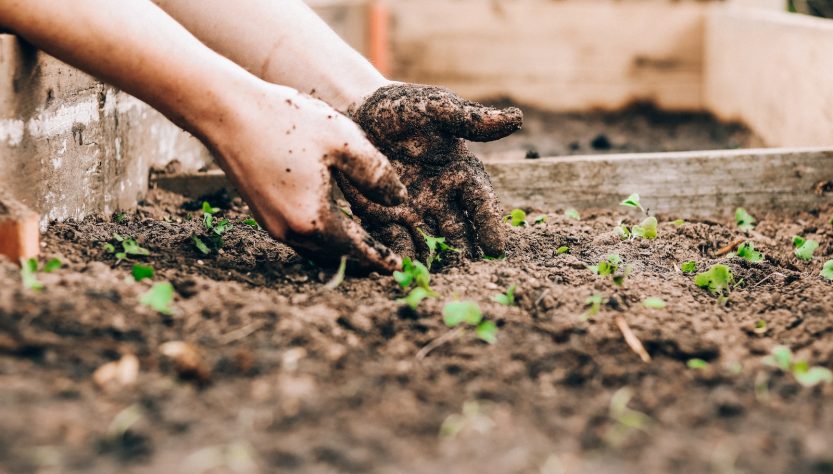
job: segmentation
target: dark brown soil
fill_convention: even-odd
[[[38,275],[46,289],[37,293],[23,288],[15,265],[0,262],[0,472],[452,472],[456,473],[755,472],[829,472],[833,467],[833,385],[804,388],[791,377],[761,363],[776,344],[786,344],[811,363],[833,368],[833,285],[817,276],[823,262],[833,256],[833,210],[789,216],[749,209],[761,222],[748,236],[767,257],[755,265],[735,257],[713,259],[714,250],[744,234],[730,222],[692,221],[678,228],[667,221],[683,216],[662,216],[658,239],[620,241],[612,230],[620,218],[637,219],[626,208],[587,214],[576,222],[555,211],[545,224],[509,229],[506,260],[470,262],[436,271],[431,284],[439,295],[411,313],[394,303],[402,294],[390,276],[349,277],[332,292],[322,288],[329,277],[259,231],[240,224],[247,210],[235,205],[225,213],[234,222],[222,254],[204,258],[188,240],[201,224],[196,210],[186,211],[174,197],[159,194],[121,223],[98,220],[52,225],[45,236],[44,257],[60,257],[66,265],[54,273]],[[143,260],[157,268],[156,281],[169,280],[176,289],[173,315],[165,316],[137,303],[150,282],[133,283],[128,265],[112,266],[114,259],[100,247],[114,232],[135,237],[153,253]],[[441,320],[442,304],[455,298],[475,299],[499,327],[498,342],[489,346],[466,331],[417,360],[419,349],[450,333]],[[742,281],[724,308],[677,269],[681,261],[695,259],[700,270],[717,261],[725,262]],[[140,365],[137,385],[103,391],[92,380],[94,370],[128,353],[137,355]],[[203,354],[201,379],[182,378],[158,348],[168,341],[186,341]],[[621,289],[584,268],[616,252],[635,269]],[[633,394],[627,406],[650,417],[641,430],[624,426],[634,415],[611,417],[611,399],[624,386]],[[814,261],[802,263],[792,256],[790,239],[796,233],[821,242]],[[614,320],[625,319],[654,360],[646,364],[629,348]],[[506,307],[490,300],[512,283],[518,286],[518,307]],[[597,315],[582,320],[586,299],[597,292],[609,300]],[[667,300],[666,309],[645,309],[640,302],[650,295]],[[686,368],[692,357],[709,362],[704,370]],[[754,330],[760,319],[767,321],[765,331]],[[555,254],[562,244],[570,247],[570,253]]]
[[[609,112],[601,111],[574,113],[555,113],[538,110],[532,107],[523,106],[524,124],[522,130],[500,141],[485,143],[473,143],[469,146],[475,153],[481,155],[498,154],[510,152],[531,158],[539,157],[596,154],[653,152],[748,148],[765,146],[763,141],[742,124],[722,122],[709,113],[671,112],[661,110],[650,104],[638,103],[619,111]]]

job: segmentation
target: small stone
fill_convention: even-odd
[[[135,384],[139,373],[139,360],[135,355],[127,354],[117,361],[113,361],[105,364],[97,368],[92,376],[94,383],[102,390],[106,392],[112,392]]]

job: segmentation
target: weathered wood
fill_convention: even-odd
[[[391,34],[394,77],[401,80],[445,85],[470,98],[479,99],[508,97],[515,101],[550,110],[586,110],[592,108],[616,109],[634,100],[652,100],[667,109],[702,109],[702,67],[704,14],[711,5],[706,2],[677,2],[662,0],[631,2],[606,0],[576,1],[517,0],[496,2],[479,0],[398,0],[389,3],[393,20]]]
[[[721,118],[745,122],[771,146],[788,147],[833,145],[833,31],[833,20],[762,9],[724,7],[715,9],[708,14],[705,41],[706,62],[705,75],[705,97],[707,107]]]
[[[38,215],[13,199],[6,193],[0,191],[0,254],[17,263],[22,258],[26,259],[37,256],[39,252],[39,219]]]
[[[810,210],[824,203],[833,202],[833,148],[814,149],[764,149],[583,156],[529,160],[517,158],[507,159],[493,158],[485,162],[496,190],[506,207],[529,207],[543,209],[574,207],[578,209],[599,208],[616,208],[623,198],[634,192],[640,193],[643,204],[655,212],[670,213],[683,217],[698,215],[715,217],[730,214],[739,206],[765,210]],[[157,177],[155,186],[195,197],[215,192],[227,185],[222,171],[208,173]]]

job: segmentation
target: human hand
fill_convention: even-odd
[[[345,216],[332,200],[332,171],[337,170],[351,185],[379,203],[389,205],[402,203],[408,195],[388,160],[369,142],[356,124],[324,103],[290,88],[263,83],[262,88],[238,102],[237,114],[208,138],[222,166],[263,227],[274,237],[285,242],[307,258],[322,264],[335,264],[342,255],[347,255],[351,268],[390,271],[397,269],[401,263],[398,256],[372,238],[355,222]]]
[[[397,83],[381,87],[351,113],[370,139],[392,162],[401,180],[408,189],[409,199],[407,203],[393,207],[385,207],[372,202],[359,189],[340,177],[339,184],[347,199],[370,233],[401,255],[425,258],[427,250],[419,228],[435,236],[442,236],[472,259],[483,253],[492,256],[502,255],[505,249],[505,226],[502,221],[501,208],[481,161],[469,151],[464,140],[489,141],[502,138],[522,128],[522,113],[518,108],[496,109],[465,100],[450,91],[439,87]]]

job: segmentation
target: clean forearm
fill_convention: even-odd
[[[109,0],[75,0],[70,2],[43,0],[0,0],[0,25],[20,35],[32,44],[61,59],[134,95],[158,109],[176,123],[204,139],[217,127],[233,118],[226,115],[233,109],[224,88],[240,87],[258,81],[236,65],[207,48],[161,10],[146,0],[120,0],[117,4]]]
[[[386,79],[365,59],[337,36],[309,7],[299,0],[240,0],[233,2],[225,0],[153,0],[209,46],[266,81],[289,86],[312,93],[342,112],[387,83]]]

